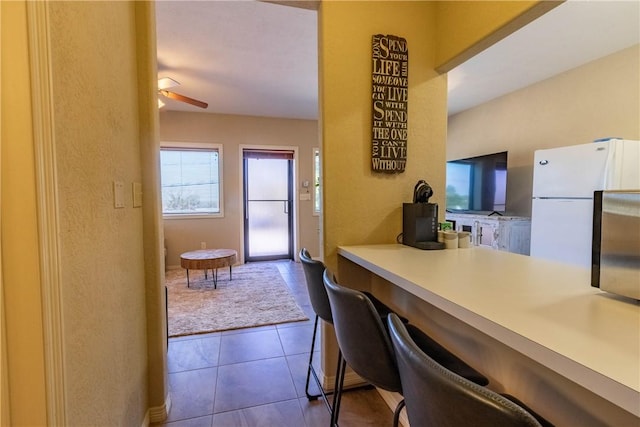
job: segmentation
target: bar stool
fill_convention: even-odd
[[[325,270],[323,280],[330,301],[337,341],[343,356],[339,375],[340,381],[335,391],[332,427],[337,423],[346,363],[361,377],[372,384],[387,391],[403,393],[403,391],[392,345],[383,321],[377,314],[372,303],[363,292],[337,285],[329,272]],[[433,355],[442,363],[462,376],[483,385],[488,384],[488,379],[444,348],[413,325],[405,324],[406,328],[411,331],[413,339],[421,344],[423,351]],[[394,427],[398,425],[400,412],[404,406],[404,398],[395,408],[393,423]],[[399,319],[394,312],[387,316]],[[425,424],[414,424],[418,426]]]
[[[394,349],[410,424],[417,426],[459,426],[472,425],[476,427],[538,427],[542,426],[551,427],[551,423],[532,411],[519,401],[511,396],[499,394],[465,379],[440,364],[422,350],[413,339],[410,332],[402,322],[392,314],[388,318],[389,332]]]
[[[306,248],[304,248],[299,252],[299,257],[303,266],[309,296],[312,307],[315,313],[315,318],[306,380],[305,391],[308,400],[315,400],[322,395],[329,411],[331,411],[327,398],[333,392],[326,392],[322,386],[321,382],[313,366],[313,358],[319,320],[319,318],[330,324],[333,324],[331,309],[322,280],[322,276],[326,267],[322,262],[312,259]],[[310,376],[313,376],[320,392],[320,394],[311,395],[309,391]]]
[[[315,400],[319,397],[322,396],[330,413],[333,414],[333,408],[328,401],[327,396],[333,394],[333,392],[326,392],[322,386],[321,382],[313,366],[313,359],[319,319],[333,325],[333,321],[331,308],[326,289],[323,282],[323,275],[325,271],[325,265],[320,261],[312,259],[306,248],[304,248],[299,252],[299,257],[303,267],[311,305],[315,313],[315,318],[306,380],[305,391],[308,400]],[[367,295],[375,306],[375,311],[378,317],[385,323],[388,315],[393,312],[390,308],[376,298],[368,292]],[[321,393],[316,395],[309,393],[309,384],[312,375]],[[338,368],[336,374],[334,390],[335,390],[340,379],[338,374],[342,359],[342,354],[339,350],[338,357]],[[407,321],[404,317],[398,317],[403,321]]]

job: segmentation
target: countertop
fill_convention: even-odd
[[[383,245],[341,246],[338,250],[339,255],[348,259],[439,308],[619,406],[636,416],[640,416],[640,302],[604,292],[590,286],[590,269],[506,252],[477,247],[458,249],[425,251],[398,244]]]

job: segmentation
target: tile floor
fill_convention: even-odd
[[[170,339],[168,357],[169,379],[172,406],[165,424],[153,424],[153,426],[216,427],[328,427],[330,419],[323,400],[308,401],[304,391],[314,315],[309,302],[303,271],[300,263],[280,261],[275,263],[300,306],[311,320],[292,323]],[[341,427],[392,426],[392,413],[375,389],[360,389],[346,392],[343,396],[339,423]],[[312,391],[316,390],[312,379]]]

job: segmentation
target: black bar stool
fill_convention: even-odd
[[[305,391],[308,400],[315,400],[322,395],[329,411],[332,410],[326,397],[333,392],[326,392],[323,387],[313,365],[313,359],[319,319],[321,319],[330,324],[333,324],[331,309],[322,281],[322,277],[325,267],[323,263],[312,259],[305,247],[299,252],[299,257],[303,266],[309,296],[312,307],[315,313],[315,318],[306,380]],[[309,391],[310,376],[313,375],[321,394],[311,394]]]
[[[417,426],[440,426],[509,427],[552,427],[551,423],[532,411],[519,401],[511,396],[499,394],[465,379],[445,367],[421,350],[404,324],[393,315],[388,318],[389,333],[395,352],[410,424]]]
[[[403,391],[392,345],[383,319],[377,314],[373,304],[365,294],[359,291],[336,284],[328,270],[324,270],[323,281],[329,297],[337,339],[343,358],[340,368],[340,382],[335,391],[332,425],[337,424],[346,362],[361,377],[372,384],[385,390],[402,393]],[[437,357],[439,361],[461,375],[483,385],[488,384],[488,379],[433,340],[413,325],[407,324],[406,328],[410,330],[415,341],[420,342],[424,351]],[[393,425],[398,426],[400,412],[404,405],[404,399],[395,408]],[[388,315],[402,322],[394,312]],[[414,424],[418,426],[425,424]]]
[[[333,411],[336,403],[334,398],[334,405],[330,406],[327,396],[335,393],[325,391],[317,374],[313,365],[313,359],[319,319],[333,325],[333,321],[331,308],[326,289],[323,282],[323,275],[325,271],[325,265],[320,261],[312,259],[306,248],[304,248],[299,252],[299,257],[303,267],[311,305],[315,313],[315,317],[313,333],[306,380],[305,391],[306,395],[309,400],[315,400],[322,396],[329,411],[333,416]],[[374,305],[377,316],[385,323],[388,315],[393,312],[390,308],[376,298],[371,293],[366,293]],[[334,390],[336,390],[338,383],[342,384],[343,378],[339,377],[340,368],[342,361],[342,354],[339,350],[338,357],[338,367],[336,374]],[[310,394],[309,389],[310,379],[312,375],[320,391],[320,394]],[[404,321],[406,322],[406,319],[399,317]]]

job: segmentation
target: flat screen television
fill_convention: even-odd
[[[446,167],[446,208],[447,212],[490,213],[504,213],[506,209],[507,165],[507,151],[456,160],[448,161]]]

